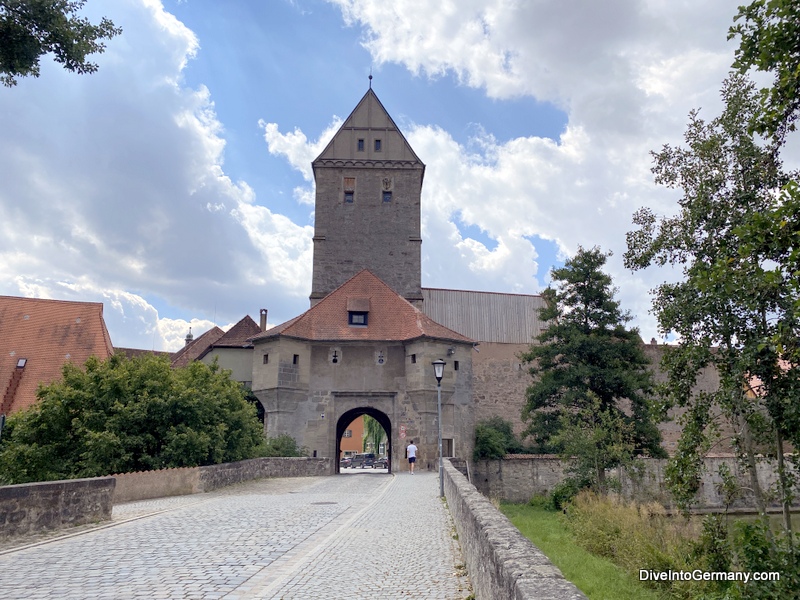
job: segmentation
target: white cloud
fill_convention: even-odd
[[[314,181],[311,163],[318,157],[344,122],[341,118],[334,116],[332,122],[315,141],[310,142],[302,131],[297,127],[291,133],[281,134],[278,123],[270,123],[260,120],[259,125],[264,131],[264,138],[271,154],[285,157],[291,166],[302,174],[305,180],[310,183]]]
[[[112,308],[107,317],[114,344],[173,349],[175,331],[190,321],[161,317],[141,298],[154,295],[179,312],[199,314],[205,327],[217,313],[226,323],[258,310],[252,299],[269,304],[276,313],[292,316],[303,309],[310,284],[310,230],[257,204],[253,190],[244,182],[233,182],[223,169],[225,141],[209,88],[186,86],[182,71],[200,47],[196,35],[162,7],[158,0],[126,0],[86,9],[100,11],[122,26],[125,34],[108,42],[106,52],[98,57],[101,69],[91,76],[78,76],[45,59],[41,79],[22,79],[17,87],[0,91],[0,181],[0,293],[61,297],[67,299],[106,298]]]
[[[494,285],[505,291],[533,290],[537,253],[527,237],[534,235],[554,241],[565,252],[596,245],[615,253],[608,266],[620,289],[624,305],[638,315],[641,327],[655,333],[646,291],[665,278],[664,273],[628,273],[620,261],[634,210],[646,204],[662,211],[674,211],[674,194],[653,186],[649,152],[667,143],[680,143],[689,110],[702,106],[704,115],[714,116],[721,105],[717,92],[733,58],[734,43],[725,39],[737,7],[737,1],[669,3],[655,0],[624,0],[557,3],[544,1],[472,0],[433,3],[422,0],[328,0],[340,8],[347,24],[362,29],[363,43],[377,63],[397,62],[413,72],[435,78],[453,72],[464,85],[481,88],[492,98],[509,99],[524,95],[553,103],[567,113],[568,126],[557,142],[527,136],[500,143],[487,136],[468,146],[481,149],[477,157],[455,143],[447,133],[435,127],[417,125],[406,135],[417,153],[428,165],[423,199],[426,285],[486,287]],[[498,245],[491,251],[476,240],[462,239],[455,225],[458,220],[481,229]]]

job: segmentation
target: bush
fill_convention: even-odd
[[[10,416],[0,444],[0,480],[13,483],[99,476],[124,472],[205,465],[236,461],[261,455],[264,451],[263,429],[257,418],[255,407],[246,401],[244,388],[217,366],[194,362],[182,369],[172,369],[166,359],[151,354],[130,359],[115,354],[104,362],[92,357],[81,367],[68,363],[63,367],[61,380],[37,390],[38,402],[28,409]]]
[[[574,478],[566,478],[557,484],[552,491],[550,495],[550,503],[555,510],[561,510],[565,508],[581,490],[587,487]]]
[[[297,442],[294,438],[287,434],[282,434],[276,437],[267,439],[263,456],[270,457],[301,457],[309,455],[306,447],[298,447]]]
[[[499,417],[491,417],[493,418],[478,422],[475,429],[475,446],[473,454],[474,460],[503,458],[507,454],[520,452],[522,447],[514,433],[511,424]]]
[[[580,545],[594,554],[608,558],[632,575],[637,576],[640,569],[656,571],[691,571],[698,569],[705,571],[728,570],[729,560],[724,539],[724,528],[717,517],[706,518],[701,532],[697,523],[678,517],[667,517],[664,507],[657,503],[627,503],[616,498],[600,496],[584,490],[576,496],[567,511],[567,524]],[[671,582],[651,582],[647,584],[667,592],[669,597],[683,599],[737,597],[732,585],[727,582],[675,581]]]

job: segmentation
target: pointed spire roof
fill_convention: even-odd
[[[366,268],[358,273],[303,314],[293,319],[253,337],[253,341],[281,336],[316,341],[406,341],[426,337],[462,343],[472,343],[471,339],[437,323],[395,292],[386,284]],[[348,323],[349,311],[368,312],[367,326],[353,326]]]
[[[374,166],[385,167],[395,163],[406,168],[416,166],[424,171],[425,166],[416,154],[380,101],[371,87],[366,93],[323,151],[312,164],[314,169],[331,166],[335,167],[350,166]],[[358,140],[363,140],[363,149],[359,150]],[[376,148],[376,140],[381,142]]]

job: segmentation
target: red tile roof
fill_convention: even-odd
[[[167,358],[171,361],[173,353],[166,351],[159,351],[144,349],[125,348],[119,347],[115,347],[113,352],[117,355],[123,355],[129,359],[133,359],[145,355],[153,355]]]
[[[173,354],[171,364],[172,368],[179,367],[185,367],[205,353],[209,348],[225,334],[223,330],[216,326],[195,339]]]
[[[252,345],[248,340],[254,336],[261,333],[261,328],[248,314],[233,326],[218,340],[212,345],[215,347],[232,347],[236,348],[243,347],[252,347]]]
[[[251,338],[256,340],[279,336],[285,336],[308,340],[345,341],[406,341],[422,337],[427,337],[459,342],[472,343],[470,339],[437,323],[395,292],[389,286],[368,270],[362,270],[303,314]],[[352,311],[354,306],[369,307],[367,326],[353,326],[348,324],[348,305]]]
[[[28,407],[36,401],[36,390],[39,384],[48,384],[60,378],[63,364],[68,361],[81,366],[92,354],[103,360],[113,354],[113,348],[103,317],[103,303],[66,301],[0,296],[0,393],[1,411],[6,414]],[[18,360],[27,359],[24,369],[17,369]]]

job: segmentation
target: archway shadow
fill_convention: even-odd
[[[382,427],[386,434],[388,446],[387,448],[388,466],[387,472],[392,473],[392,438],[391,419],[384,413],[376,409],[369,407],[359,407],[346,412],[341,416],[337,422],[336,431],[335,465],[336,473],[340,473],[340,467],[339,460],[341,452],[341,440],[344,433],[350,423],[362,415],[367,415],[375,419]]]

